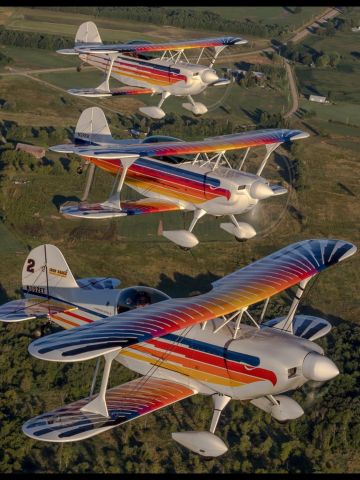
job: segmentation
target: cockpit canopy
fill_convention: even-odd
[[[120,294],[117,301],[117,313],[125,312],[136,308],[140,308],[169,299],[171,298],[166,294],[156,289],[150,287],[140,286],[134,286],[121,290]]]

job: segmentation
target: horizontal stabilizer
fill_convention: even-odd
[[[26,299],[13,300],[0,306],[0,321],[7,322],[18,322],[43,317],[61,312],[77,310],[77,307],[71,307],[67,304],[50,300],[43,300],[40,298],[28,298]]]
[[[76,280],[79,287],[86,290],[94,290],[113,289],[117,288],[120,284],[122,282],[118,279],[106,277],[91,277],[87,278],[82,278]]]
[[[104,354],[171,333],[178,330],[234,312],[264,300],[289,288],[354,254],[357,248],[351,243],[339,240],[315,239],[301,241],[288,246],[212,283],[213,289],[206,293],[194,297],[170,299],[148,306],[144,309],[136,309],[113,316],[70,330],[53,334],[29,344],[29,352],[35,357],[52,361],[68,362],[88,360]]]
[[[149,198],[145,198],[135,201],[121,201],[121,209],[109,206],[108,202],[91,204],[87,203],[65,202],[60,208],[60,213],[67,217],[85,218],[94,219],[105,219],[125,216],[145,214],[179,210],[181,208],[175,203]]]
[[[293,322],[293,335],[313,341],[324,336],[329,333],[332,327],[328,321],[321,318],[316,317],[308,315],[295,315]],[[283,324],[286,322],[286,317],[281,317],[279,318],[270,320],[262,324],[261,327],[269,327],[281,330],[285,330],[286,325]]]
[[[76,96],[89,97],[105,97],[127,95],[133,95],[150,94],[154,94],[152,89],[137,87],[119,87],[117,88],[113,88],[105,90],[98,88],[69,89],[68,92],[69,93]]]
[[[109,417],[80,410],[96,396],[86,398],[44,414],[38,416],[26,422],[22,428],[24,433],[32,439],[53,442],[65,442],[82,440],[96,435],[152,412],[172,404],[197,393],[192,389],[177,383],[152,377],[142,377],[111,389],[106,392],[106,401]]]
[[[78,55],[78,52],[73,49],[60,49],[55,52],[61,54],[66,55]]]

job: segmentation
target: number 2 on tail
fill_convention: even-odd
[[[33,259],[29,258],[27,263],[28,263],[26,271],[31,273],[35,273],[34,272],[35,261]]]

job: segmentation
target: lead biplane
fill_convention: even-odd
[[[59,54],[78,55],[81,60],[105,72],[106,76],[104,82],[96,88],[76,89],[68,90],[72,95],[91,97],[105,97],[121,95],[160,94],[161,98],[158,106],[144,107],[138,109],[144,114],[152,118],[159,119],[164,117],[165,113],[161,108],[165,100],[171,95],[189,98],[189,102],[181,105],[186,109],[198,116],[207,112],[206,106],[199,102],[194,102],[192,95],[196,95],[202,92],[209,86],[216,86],[229,84],[230,80],[218,77],[216,71],[212,68],[217,57],[223,49],[229,46],[244,44],[248,41],[237,37],[225,37],[162,43],[156,44],[150,42],[136,41],[120,44],[103,45],[97,27],[92,21],[81,24],[76,34],[74,48],[58,50]],[[195,63],[190,63],[184,52],[191,49],[200,49],[200,53]],[[110,76],[128,86],[117,88],[110,88],[109,82]],[[207,51],[209,58],[209,66],[203,66],[198,63]],[[159,57],[151,58],[152,52],[159,53]]]
[[[297,242],[214,282],[210,291],[194,297],[171,299],[158,297],[158,302],[139,309],[134,305],[116,316],[106,312],[114,308],[104,306],[99,319],[90,317],[86,308],[80,307],[75,318],[87,317],[86,323],[79,326],[63,324],[68,330],[43,337],[30,344],[29,351],[35,358],[58,362],[75,362],[104,357],[105,362],[100,392],[29,420],[23,426],[24,433],[33,439],[52,442],[66,442],[83,440],[196,394],[210,395],[214,403],[214,411],[209,431],[181,432],[172,433],[172,438],[192,451],[207,457],[219,456],[229,449],[215,431],[221,412],[231,399],[248,401],[281,422],[300,417],[304,413],[299,403],[283,393],[299,388],[310,380],[325,382],[339,374],[339,370],[314,341],[328,333],[332,327],[327,320],[308,315],[297,315],[296,311],[307,283],[318,273],[356,253],[356,247],[350,243],[339,240],[316,239]],[[47,245],[38,247],[30,253],[23,270],[23,283],[30,284],[25,290],[38,304],[61,300],[71,308],[80,288],[73,278],[64,259],[55,247]],[[270,297],[298,284],[294,299],[286,316],[264,321]],[[114,360],[142,376],[134,380],[107,390],[111,366]],[[15,310],[9,305],[0,308],[0,319],[8,321],[11,314],[17,321],[29,318],[28,312]],[[260,318],[255,318],[249,311],[249,306],[265,301]],[[252,325],[243,323],[247,317]]]
[[[306,138],[310,135],[300,130],[278,129],[259,130],[206,138],[204,140],[188,142],[171,137],[163,137],[151,136],[144,139],[117,140],[113,139],[104,114],[100,108],[95,107],[84,110],[77,123],[73,144],[53,146],[50,150],[60,153],[75,153],[91,164],[83,201],[87,198],[93,177],[95,166],[108,172],[116,177],[113,190],[108,200],[102,203],[74,202],[62,204],[60,211],[64,216],[93,219],[100,219],[179,210],[192,211],[194,216],[188,230],[163,230],[161,234],[184,249],[192,248],[198,244],[198,239],[192,232],[198,220],[206,214],[214,216],[229,216],[231,223],[221,223],[219,227],[241,241],[251,238],[256,235],[255,229],[247,222],[238,222],[235,216],[252,210],[260,200],[288,193],[287,189],[277,184],[271,185],[261,174],[272,152],[283,143]],[[243,166],[251,147],[266,146],[266,154],[255,174],[244,172]],[[120,201],[120,193],[124,183],[146,198],[135,201]],[[247,149],[237,169],[233,168],[226,157],[226,152],[234,149]]]

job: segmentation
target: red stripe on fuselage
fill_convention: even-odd
[[[156,169],[156,165],[153,167],[149,167],[138,165],[135,163],[128,169],[127,177],[135,181],[140,181],[155,185],[160,185],[170,190],[182,192],[186,195],[184,188],[192,189],[192,192],[188,194],[205,200],[208,200],[222,196],[229,200],[231,195],[229,190],[219,187],[213,187],[207,184],[206,181],[205,176],[203,176],[203,182],[189,179],[182,176],[180,168],[176,174],[162,172]],[[118,170],[122,171],[122,168],[120,160],[108,160],[104,161],[90,157],[85,157],[90,161],[91,161],[100,167],[113,173],[117,173]]]
[[[82,316],[69,311],[64,312],[68,315],[73,317],[79,319],[88,323],[92,323],[94,321],[92,320],[91,320]]]
[[[183,347],[176,345],[173,343],[167,343],[160,340],[154,339],[146,342],[155,346],[163,350],[181,354],[187,357],[209,364],[225,368],[229,371],[231,379],[231,371],[237,372],[264,379],[270,381],[274,386],[277,381],[276,375],[271,371],[256,367],[250,367],[234,361],[228,360],[225,358],[197,351],[188,347]]]
[[[181,81],[181,80],[186,81],[187,77],[183,75],[174,72],[161,70],[156,68],[156,64],[154,67],[146,67],[136,64],[127,63],[123,61],[115,61],[113,67],[115,67],[126,72],[137,74],[142,74],[140,75],[146,78],[156,78],[167,81],[170,83],[175,83]],[[90,63],[98,63],[100,68],[104,69],[108,69],[108,62],[103,61],[103,59],[98,57],[94,58],[91,58],[87,60]],[[114,72],[117,73],[121,75],[121,72]]]

